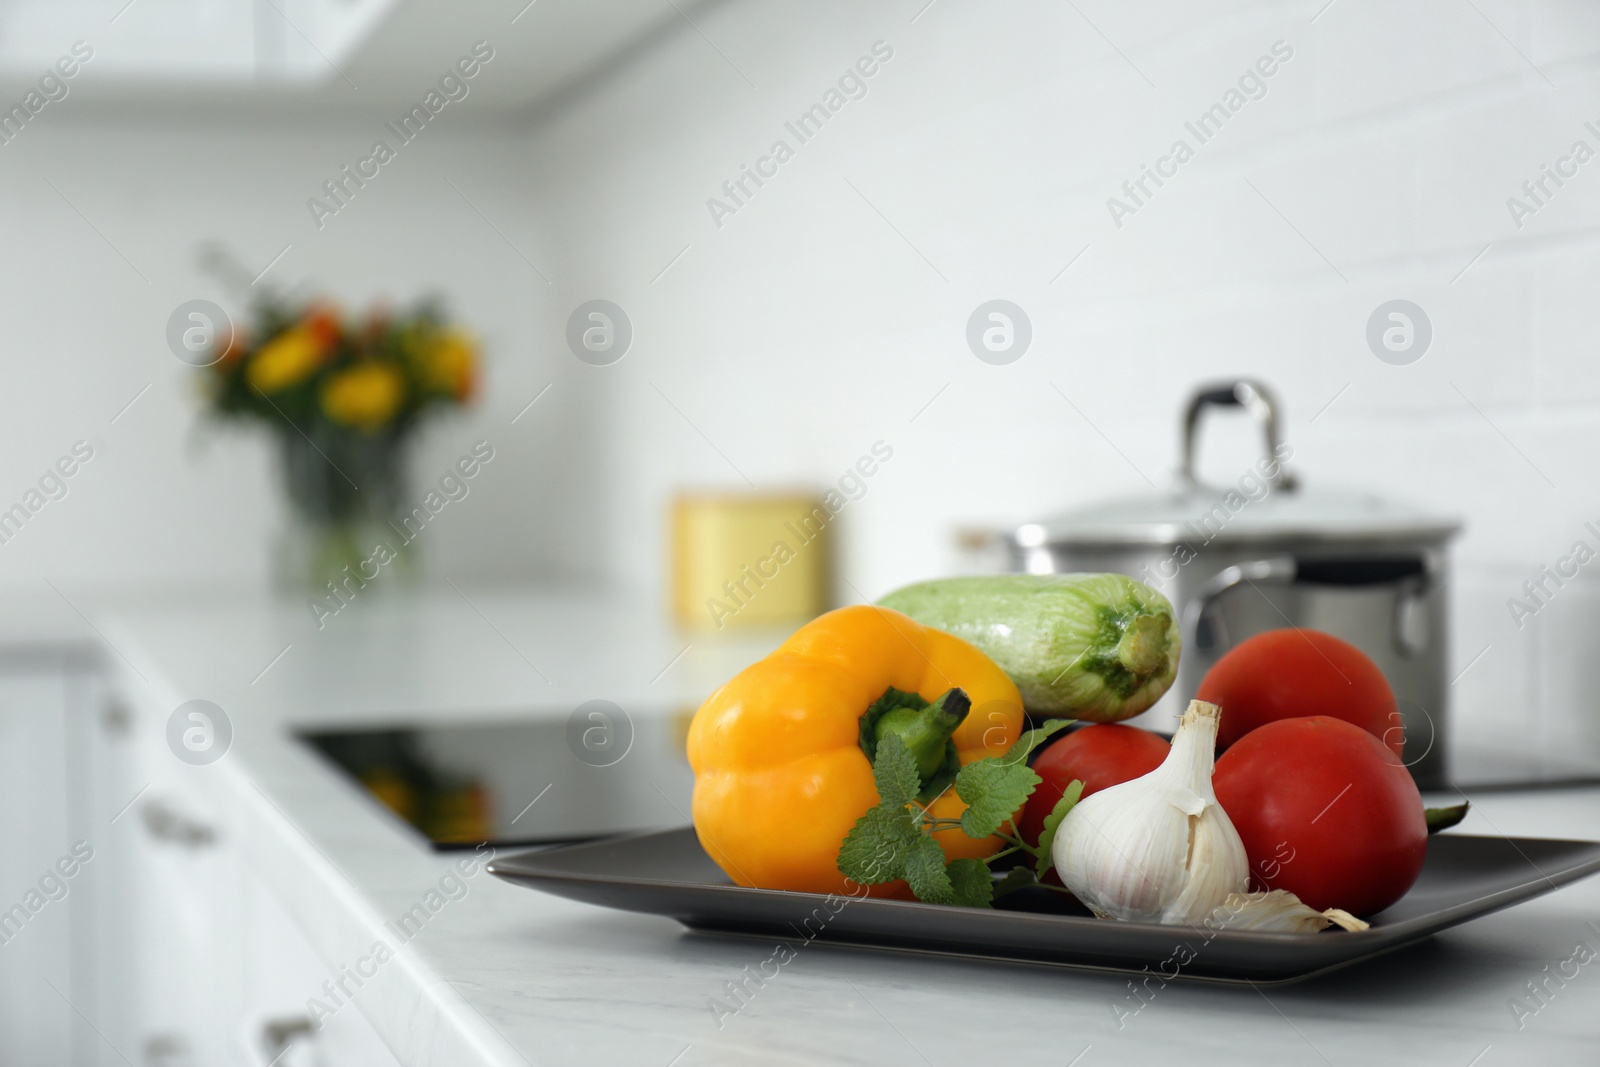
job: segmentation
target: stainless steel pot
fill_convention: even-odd
[[[1173,491],[1099,505],[1015,529],[1003,542],[1009,568],[1032,573],[1107,571],[1129,574],[1164,592],[1181,614],[1184,645],[1177,682],[1163,700],[1138,720],[1144,726],[1169,729],[1211,665],[1235,643],[1258,632],[1290,625],[1322,630],[1354,643],[1375,660],[1396,692],[1406,733],[1405,760],[1422,789],[1443,785],[1448,731],[1448,541],[1460,529],[1457,521],[1426,515],[1368,494],[1305,489],[1286,466],[1293,449],[1282,439],[1277,405],[1267,387],[1249,380],[1203,387],[1191,397],[1184,414],[1184,450],[1180,483]],[[1195,458],[1202,418],[1217,407],[1244,408],[1262,428],[1264,455],[1231,485],[1203,486],[1196,476]]]

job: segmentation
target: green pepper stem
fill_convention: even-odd
[[[880,743],[885,736],[895,735],[903,742],[915,761],[919,775],[925,783],[932,779],[945,763],[950,739],[970,711],[971,701],[961,688],[952,688],[924,708],[899,707],[882,715],[875,724],[875,741]]]
[[[1140,614],[1130,620],[1117,647],[1117,659],[1134,675],[1142,678],[1155,672],[1165,663],[1168,655],[1168,634],[1172,619],[1166,614],[1154,615]]]

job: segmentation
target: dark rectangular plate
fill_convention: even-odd
[[[1444,834],[1432,838],[1420,880],[1401,901],[1374,918],[1369,931],[1292,934],[1224,931],[1101,920],[1057,903],[1059,895],[1030,889],[1004,899],[1005,909],[971,909],[892,900],[828,898],[822,895],[735,887],[703,850],[689,827],[500,857],[487,869],[508,881],[591,904],[671,917],[696,930],[810,940],[1120,971],[1150,970],[1187,977],[1260,982],[1295,980],[1395,949],[1438,931],[1534,897],[1600,870],[1600,843],[1552,839],[1502,838]]]

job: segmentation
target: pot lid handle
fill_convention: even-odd
[[[1276,398],[1266,386],[1255,380],[1240,379],[1235,381],[1201,386],[1191,397],[1185,409],[1181,477],[1188,486],[1199,485],[1196,468],[1197,441],[1201,415],[1207,407],[1243,407],[1261,427],[1266,458],[1269,462],[1270,475],[1264,471],[1263,475],[1273,489],[1293,490],[1297,484],[1296,477],[1283,466],[1279,456],[1282,437]]]

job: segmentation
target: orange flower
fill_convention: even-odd
[[[248,341],[247,336],[243,330],[234,326],[221,347],[221,351],[216,361],[217,370],[228,371],[243,358],[246,352]]]
[[[332,348],[340,338],[341,328],[337,309],[330,304],[319,304],[314,306],[306,313],[301,326],[311,337],[325,348]]]

